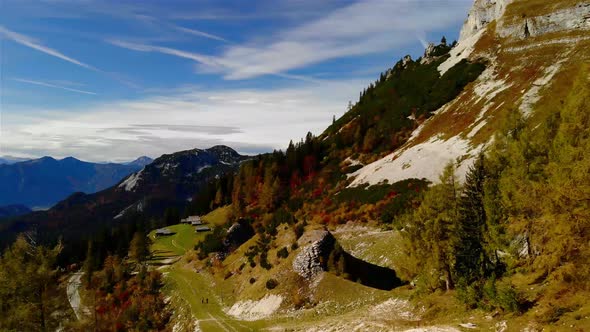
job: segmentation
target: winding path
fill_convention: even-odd
[[[67,287],[66,291],[68,300],[78,320],[82,319],[85,312],[85,308],[81,306],[81,301],[79,292],[79,288],[81,284],[81,278],[84,273],[80,271],[73,274],[68,280]]]

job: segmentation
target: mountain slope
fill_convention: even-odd
[[[126,176],[140,169],[143,165],[133,164],[125,165],[112,163],[101,164],[86,162],[70,157],[59,160],[49,157],[43,158],[6,165],[0,165],[0,205],[15,204],[22,204],[31,207],[49,207],[75,192],[93,193],[112,186]]]
[[[62,237],[66,246],[63,256],[74,260],[85,252],[78,249],[86,246],[86,240],[100,232],[112,233],[112,226],[136,221],[139,215],[161,217],[167,208],[176,208],[181,211],[187,207],[194,196],[205,188],[212,181],[228,173],[233,173],[243,161],[249,158],[225,146],[216,146],[209,149],[194,149],[161,156],[140,170],[128,176],[114,186],[93,194],[75,193],[46,211],[41,211],[13,219],[10,223],[0,226],[0,236],[3,240],[13,238],[17,232],[33,231],[41,243],[51,243]]]
[[[419,302],[408,322],[380,321],[379,331],[428,326],[431,319],[454,325],[443,330],[457,331],[460,323],[466,328],[506,330],[541,330],[543,326],[587,330],[588,252],[588,157],[582,152],[588,143],[588,63],[590,59],[590,5],[587,1],[497,0],[476,0],[457,44],[430,46],[422,59],[404,58],[361,93],[359,101],[318,138],[310,134],[302,142],[244,164],[234,179],[231,208],[234,220],[247,220],[256,230],[256,235],[238,248],[222,249],[224,231],[216,231],[198,246],[200,261],[187,254],[187,269],[211,273],[220,292],[227,289],[232,308],[264,302],[267,297],[280,298],[275,318],[298,317],[296,330],[305,330],[301,317],[312,311],[331,325],[312,323],[319,330],[347,331],[351,325],[365,328],[375,321],[374,317],[357,317],[352,325],[345,317],[367,303],[373,310],[381,307],[364,287],[353,293],[360,284],[346,284],[348,275],[337,269],[347,261],[309,257],[321,256],[321,242],[308,238],[313,232],[330,230],[351,256],[394,269],[410,285],[394,290]],[[479,159],[485,166],[463,189],[448,168],[446,183],[438,185],[439,177],[449,162],[458,167],[456,173],[463,181],[470,166]],[[318,274],[298,273],[298,265],[317,270]],[[328,280],[347,285],[340,288],[324,282]],[[481,151],[489,152],[484,159],[477,158]],[[342,301],[336,308],[330,307],[337,299]],[[466,316],[477,324],[465,324]],[[328,260],[327,268],[318,267]],[[300,258],[303,264],[291,264]]]
[[[378,183],[385,180],[393,182],[409,178],[425,178],[436,183],[445,164],[452,160],[460,161],[457,174],[462,178],[476,156],[488,143],[513,112],[519,111],[525,116],[536,117],[531,111],[543,96],[559,92],[561,80],[565,79],[583,63],[588,61],[589,55],[586,51],[590,45],[590,4],[582,1],[503,1],[477,0],[474,5],[464,26],[458,43],[450,52],[450,57],[438,66],[438,70],[443,74],[454,64],[464,59],[484,59],[489,65],[479,78],[464,89],[459,96],[433,112],[433,116],[413,131],[410,140],[397,150],[355,172],[353,186]]]
[[[129,165],[133,165],[142,167],[147,165],[153,162],[153,159],[149,157],[145,156],[141,156],[134,160],[124,164]]]
[[[8,156],[4,156],[0,157],[0,165],[5,164],[12,164],[29,160],[30,159],[25,158],[21,158]]]
[[[9,205],[5,206],[0,206],[0,219],[5,218],[18,216],[26,214],[32,212],[30,209],[25,206],[21,205]]]

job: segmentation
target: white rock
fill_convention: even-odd
[[[491,22],[501,17],[505,10],[507,5],[514,0],[476,0],[468,15],[468,17],[463,26],[460,33],[459,43],[471,38],[482,31]]]
[[[472,165],[474,158],[479,152],[482,147],[472,147],[469,141],[456,136],[447,140],[437,137],[433,137],[429,140],[406,149],[402,148],[395,152],[358,170],[351,175],[356,178],[348,187],[353,187],[365,184],[374,185],[382,182],[386,179],[390,184],[410,178],[425,179],[438,184],[440,175],[447,164],[452,161],[463,158],[460,164],[456,166],[456,174],[459,180],[463,181],[468,168]]]
[[[142,173],[145,168],[145,166],[144,168],[138,172],[132,174],[126,179],[117,187],[122,188],[126,191],[134,191],[138,183],[138,182],[141,178]]]
[[[236,302],[231,308],[227,310],[227,314],[234,317],[245,320],[256,320],[266,318],[275,312],[280,306],[283,300],[282,296],[272,294],[268,294],[258,301],[249,300]]]

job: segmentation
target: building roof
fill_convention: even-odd
[[[196,232],[206,231],[210,231],[211,229],[210,227],[206,226],[198,226],[195,228]]]
[[[156,234],[163,235],[171,235],[175,233],[170,230],[171,229],[166,228],[156,229]]]

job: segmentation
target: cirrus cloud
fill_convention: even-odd
[[[319,134],[330,122],[334,115],[338,116],[344,113],[347,101],[357,96],[358,91],[370,80],[302,82],[296,87],[269,89],[227,90],[206,91],[198,88],[183,88],[176,92],[168,92],[164,95],[156,95],[134,100],[123,100],[63,109],[36,109],[23,112],[8,110],[3,115],[3,134],[0,143],[0,154],[33,157],[43,155],[62,157],[72,155],[89,161],[124,161],[140,155],[156,157],[165,153],[198,147],[203,148],[218,144],[228,145],[243,153],[259,153],[287,147],[289,140],[301,138],[309,131]]]
[[[220,54],[212,55],[153,45],[132,43],[119,39],[107,40],[113,45],[141,52],[157,52],[197,61],[199,71],[207,73],[218,73],[228,80],[248,79],[270,74],[286,74],[290,71],[303,68],[322,62],[334,59],[380,53],[408,44],[428,32],[440,30],[455,25],[463,20],[465,12],[471,4],[472,0],[365,0],[337,9],[326,15],[294,27],[281,30],[268,38],[259,39],[255,41],[227,46]]]

